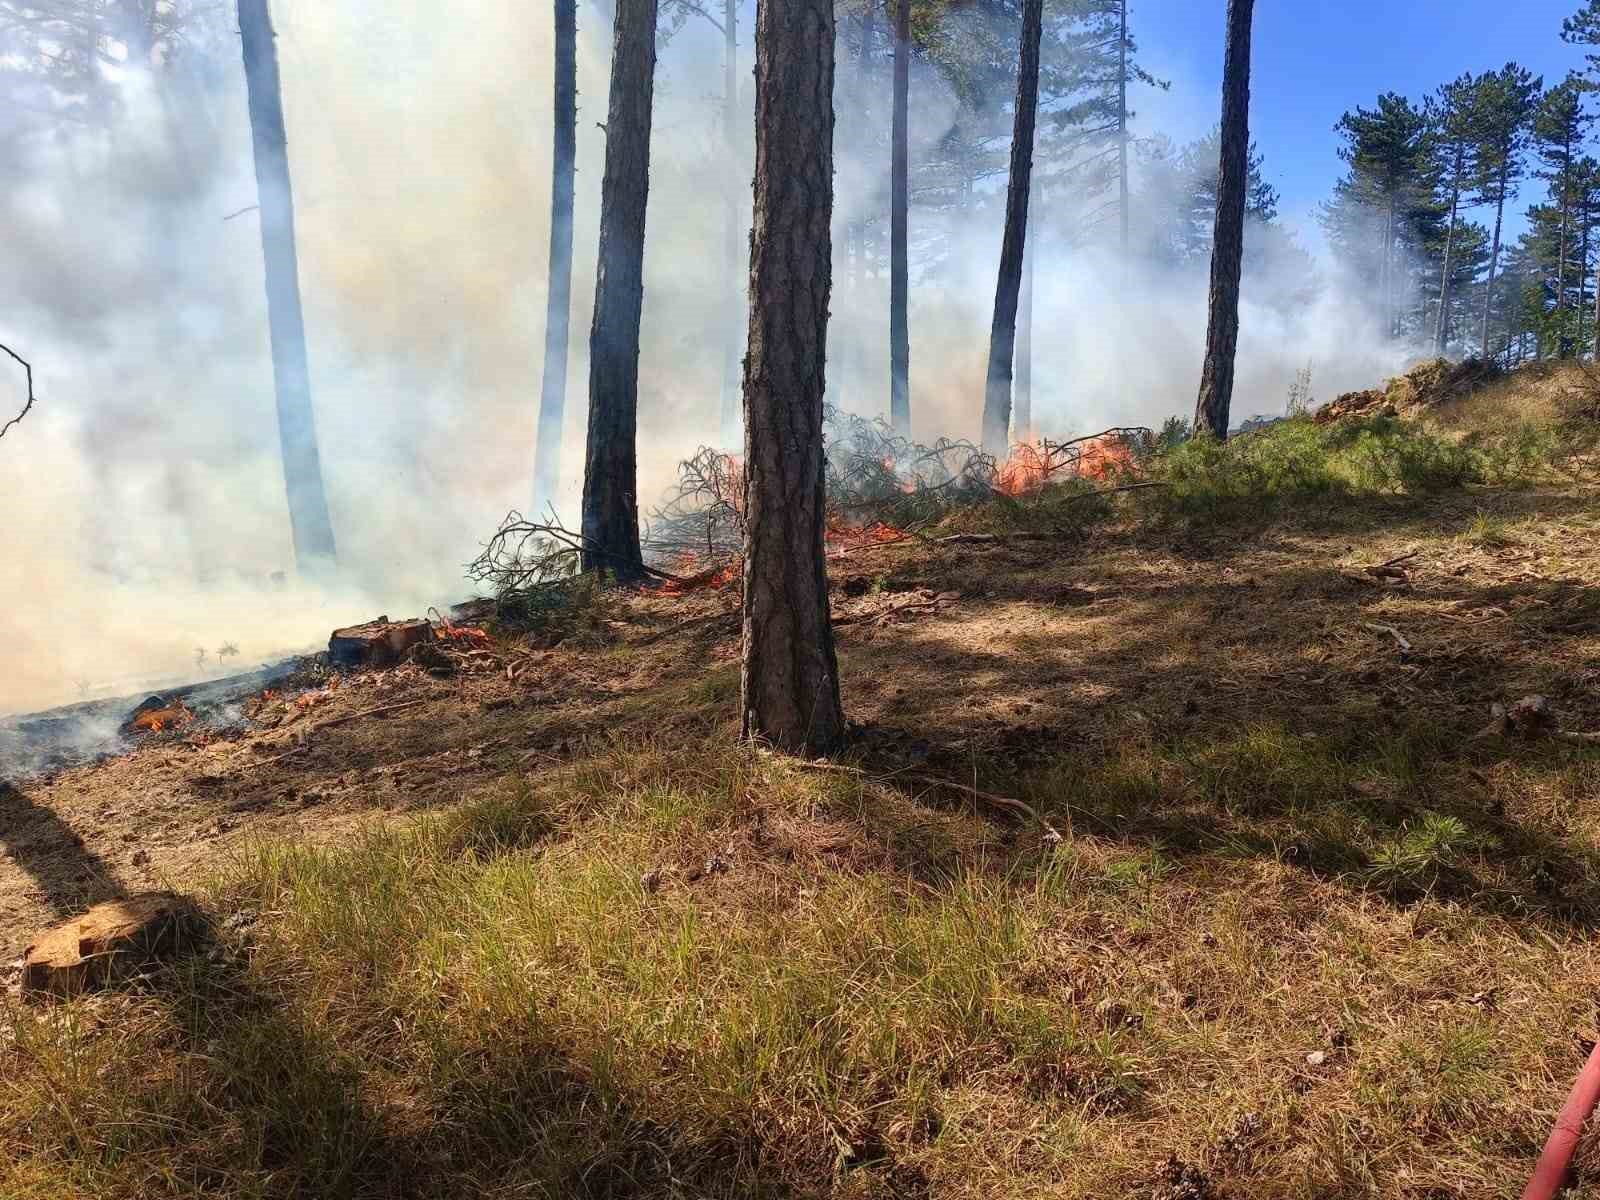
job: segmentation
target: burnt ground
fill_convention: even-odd
[[[1538,692],[1549,696],[1566,728],[1600,730],[1600,513],[1593,488],[1453,494],[1424,502],[1377,501],[1201,535],[1108,527],[1076,541],[933,545],[918,541],[861,549],[831,564],[844,696],[858,732],[854,755],[870,769],[916,768],[993,787],[1025,783],[1030,764],[1065,748],[1114,751],[1129,740],[1197,738],[1254,724],[1308,734],[1349,727],[1427,726],[1445,741],[1465,741],[1488,721],[1491,704]],[[161,885],[190,890],[251,839],[341,839],[366,824],[450,805],[509,775],[572,758],[600,739],[667,741],[692,756],[699,741],[737,727],[738,629],[731,592],[606,598],[589,636],[549,650],[505,644],[444,679],[412,666],[354,676],[295,702],[263,705],[259,723],[233,735],[157,735],[123,756],[24,782],[0,792],[0,940],[15,956],[37,930],[98,900]],[[1593,800],[1563,816],[1589,833]],[[1393,627],[1412,647],[1407,652],[1375,625]],[[1385,576],[1365,569],[1410,554]]]

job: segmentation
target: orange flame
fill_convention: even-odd
[[[477,626],[458,625],[444,619],[436,630],[436,635],[443,640],[484,647],[492,645],[492,637],[487,631]]]
[[[185,726],[195,719],[195,715],[180,700],[163,708],[150,710],[136,715],[131,723],[135,729],[149,733],[158,733]]]

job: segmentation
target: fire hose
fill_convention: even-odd
[[[1585,1122],[1600,1102],[1600,1042],[1597,1043],[1572,1088],[1568,1098],[1557,1118],[1530,1180],[1522,1195],[1522,1200],[1553,1200],[1563,1186]]]

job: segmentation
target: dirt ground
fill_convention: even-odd
[[[864,764],[994,776],[1066,744],[1111,744],[1140,731],[1177,735],[1220,721],[1277,723],[1293,729],[1418,714],[1465,738],[1488,721],[1491,703],[1547,694],[1566,728],[1600,730],[1600,512],[1593,489],[1476,493],[1334,514],[1308,513],[1265,529],[1196,538],[1107,529],[1077,543],[1027,541],[933,546],[917,541],[860,550],[831,564],[844,695]],[[190,889],[248,838],[336,839],[370,823],[453,803],[510,773],[571,756],[592,738],[666,738],[685,747],[736,721],[739,682],[736,595],[704,593],[609,600],[601,645],[498,651],[473,670],[438,679],[413,665],[355,676],[298,704],[268,706],[281,723],[220,738],[157,735],[127,755],[0,790],[0,940],[14,959],[37,931],[101,899],[158,886]]]

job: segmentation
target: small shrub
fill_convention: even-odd
[[[1385,416],[1364,424],[1347,453],[1358,484],[1366,490],[1411,495],[1431,493],[1461,487],[1484,479],[1483,457],[1468,441],[1457,441],[1420,426]]]
[[[1165,428],[1149,470],[1152,478],[1167,485],[1145,494],[1155,516],[1171,519],[1223,519],[1262,512],[1263,506],[1324,495],[1341,490],[1344,484],[1333,468],[1325,432],[1308,419],[1291,419],[1223,443],[1208,436],[1187,437],[1181,441],[1171,441]]]
[[[1430,893],[1448,872],[1460,869],[1466,856],[1483,847],[1484,839],[1473,832],[1458,818],[1429,811],[1418,824],[1404,828],[1399,837],[1380,847],[1372,856],[1366,873],[1369,882],[1381,890],[1404,895]]]

